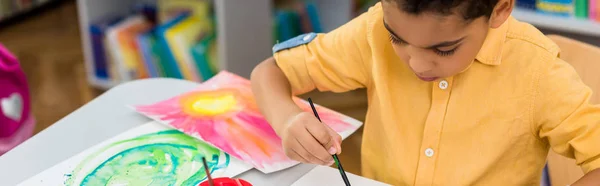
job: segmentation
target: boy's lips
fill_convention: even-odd
[[[434,81],[439,78],[437,77],[426,77],[420,76],[415,74],[418,78],[424,81],[429,81],[427,82]]]

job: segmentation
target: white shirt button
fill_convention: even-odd
[[[432,157],[434,154],[434,153],[433,149],[429,148],[428,147],[425,151],[425,155],[428,157]]]
[[[445,90],[447,89],[449,85],[447,81],[445,80],[443,80],[438,83],[440,84],[438,84],[440,89]]]
[[[309,35],[304,36],[303,39],[304,41],[308,41],[311,37],[310,33]]]

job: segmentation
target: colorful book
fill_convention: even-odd
[[[560,16],[564,16],[568,17],[568,16],[572,15],[574,7],[573,4],[573,0],[538,0],[536,3],[536,8],[539,12],[547,14],[555,15]]]
[[[95,77],[99,79],[106,80],[110,79],[108,63],[108,58],[107,60],[108,55],[105,49],[104,42],[105,34],[108,29],[118,23],[123,18],[118,17],[116,18],[111,18],[99,21],[95,23],[91,24],[89,29],[93,60],[94,72]]]
[[[308,14],[307,10],[307,6],[305,2],[300,2],[296,3],[295,9],[299,15],[301,28],[302,33],[306,33],[313,32],[313,28],[310,17]]]
[[[286,12],[282,10],[280,10],[275,13],[274,22],[275,20],[275,25],[277,25],[276,31],[277,35],[277,37],[276,41],[281,42],[286,41],[285,37],[286,38],[290,38],[292,34],[291,32],[291,28],[290,30],[288,24],[286,17]]]
[[[600,22],[600,1],[598,0],[589,0],[589,18],[590,20],[594,20]]]
[[[119,41],[119,33],[123,31],[126,28],[141,21],[141,17],[129,17],[114,26],[109,28],[106,33],[105,44],[107,51],[109,51],[110,59],[111,59],[109,64],[112,68],[113,73],[111,75],[116,83],[129,81],[133,80],[137,77],[135,70],[135,64],[127,64],[125,60],[125,56],[123,47]]]
[[[517,0],[516,2],[516,6],[527,9],[534,10],[536,9],[536,0]]]
[[[318,11],[314,2],[307,2],[306,5],[306,11],[309,17],[309,19],[311,23],[312,28],[312,32],[320,33],[323,32],[322,26],[321,25],[320,18],[318,14]]]
[[[106,54],[106,63],[108,68],[107,68],[110,79],[110,81],[114,83],[118,83],[123,81],[123,78],[121,72],[122,67],[121,66],[117,66],[117,64],[114,59],[115,59],[118,54],[114,52],[116,52],[112,45],[112,43],[109,38],[109,32],[107,31],[103,41],[104,50]]]
[[[186,48],[184,44],[178,41],[180,40],[176,37],[180,37],[182,30],[180,26],[183,22],[170,29],[165,33],[166,41],[167,39],[168,46],[173,54],[174,60],[177,65],[178,66],[183,78],[189,80],[198,82],[200,81],[199,76],[196,70],[193,65],[190,65],[191,59],[187,56],[185,48]],[[185,26],[189,28],[188,24]]]
[[[116,68],[120,77],[119,80],[123,82],[141,78],[147,78],[148,74],[147,70],[143,64],[142,59],[138,52],[137,37],[140,34],[148,30],[153,26],[142,16],[137,15],[129,17],[116,25],[108,29],[107,34],[108,45],[111,52],[112,63]]]
[[[203,80],[209,79],[215,75],[218,71],[216,67],[216,61],[217,63],[216,54],[216,38],[214,34],[207,35],[189,50],[194,59],[197,69],[198,69]]]
[[[183,13],[188,13],[192,16],[202,18],[208,15],[212,15],[211,10],[212,5],[210,0],[158,0],[158,19],[160,23],[165,23],[178,16]]]
[[[154,26],[142,16],[131,25],[126,27],[122,30],[123,31],[118,33],[118,39],[123,53],[124,61],[129,67],[134,69],[136,73],[136,79],[146,78],[150,77],[149,76],[148,70],[144,64],[142,57],[139,52],[139,47],[137,41],[137,36],[151,29]]]
[[[209,37],[208,42],[208,47],[209,45],[208,52],[208,64],[213,73],[213,76],[217,74],[217,73],[221,71],[218,58],[218,52],[217,41],[216,36],[212,36],[215,38],[210,39]]]
[[[189,13],[183,13],[178,16],[167,22],[162,25],[159,25],[156,29],[156,35],[159,47],[158,49],[160,52],[160,62],[164,72],[165,72],[166,77],[181,79],[183,78],[183,76],[176,61],[175,57],[167,41],[166,32],[173,27],[182,21],[190,15]]]
[[[157,57],[154,55],[153,50],[153,45],[155,45],[155,39],[152,33],[152,31],[140,34],[137,38],[137,42],[139,47],[139,52],[143,62],[148,71],[150,77],[161,77],[163,73],[159,70],[161,69],[157,64]]]
[[[574,14],[576,18],[580,18],[587,19],[588,17],[589,8],[588,7],[589,3],[588,0],[573,0],[575,1],[574,8]]]
[[[275,20],[278,27],[277,29],[278,37],[280,38],[276,39],[281,42],[285,41],[303,33],[300,24],[300,17],[296,12],[287,10],[280,10],[276,12]]]
[[[177,63],[184,78],[188,80],[197,81],[197,82],[202,81],[199,71],[190,52],[190,50],[198,41],[201,38],[205,35],[214,32],[210,18],[206,17],[202,18],[195,16],[190,16],[166,32],[167,41],[175,57]]]
[[[150,44],[151,49],[151,53],[154,64],[157,69],[158,74],[159,72],[159,77],[169,77],[166,72],[166,68],[162,62],[162,56],[164,52],[162,46],[159,42],[158,38],[155,34],[155,31],[152,31],[151,36],[151,46]]]

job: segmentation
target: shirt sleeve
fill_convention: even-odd
[[[326,34],[317,34],[313,33],[305,34],[276,45],[273,47],[274,57],[278,66],[287,77],[295,94],[300,94],[316,89],[323,91],[342,92],[365,87],[369,80],[367,73],[367,62],[371,55],[369,45],[367,40],[368,34],[368,27],[370,12],[366,12],[342,26]]]
[[[557,57],[548,70],[543,70],[540,76],[538,93],[534,100],[534,118],[537,124],[536,129],[541,139],[548,142],[552,150],[561,155],[575,159],[577,164],[587,173],[600,167],[600,105],[595,105],[590,103],[590,99],[592,95],[591,89],[583,83],[575,70],[568,64]]]

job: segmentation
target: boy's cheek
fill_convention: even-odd
[[[394,48],[394,53],[401,59],[403,63],[408,64],[408,62],[410,59],[409,55],[404,51],[403,47],[392,44],[393,50]]]

